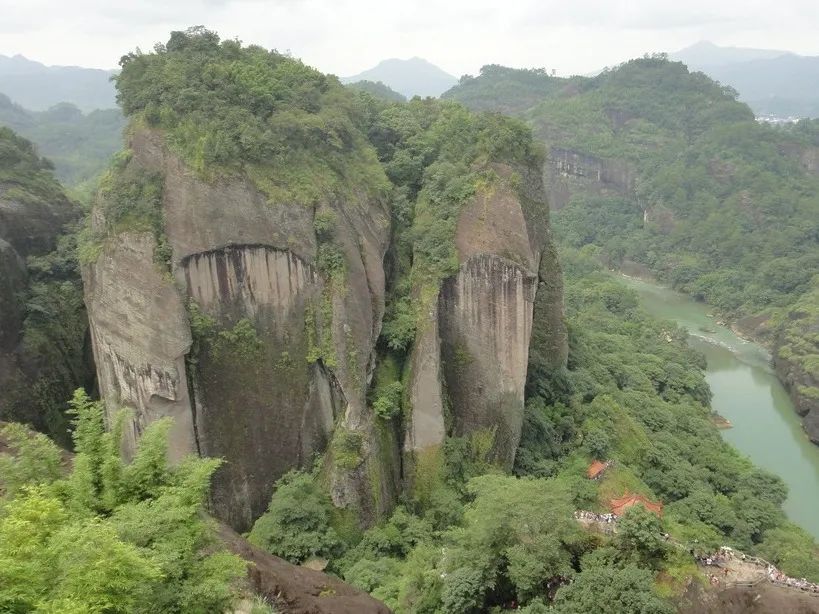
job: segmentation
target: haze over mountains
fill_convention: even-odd
[[[704,41],[669,55],[671,59],[682,61],[692,69],[702,71],[714,79],[733,87],[739,92],[741,100],[749,105],[757,115],[808,117],[819,117],[819,56],[802,56],[785,51],[746,48],[722,47]]]
[[[719,46],[706,40],[668,55],[671,59],[683,62],[692,69],[704,72],[713,78],[736,89],[743,100],[759,115],[819,117],[819,56],[802,56],[783,50]],[[9,56],[0,55],[0,93],[6,94],[12,101],[31,111],[44,111],[61,102],[69,102],[85,112],[116,107],[115,91],[110,79],[115,72],[74,66],[47,66],[19,55]],[[361,81],[381,82],[407,98],[415,96],[439,96],[458,83],[458,79],[425,59],[415,57],[408,59],[387,59],[358,74],[341,78],[342,83],[350,84]]]
[[[16,54],[11,57],[0,55],[0,93],[5,94],[18,104],[32,111],[42,111],[62,102],[70,102],[83,111],[112,108],[116,107],[115,88],[110,78],[116,72],[72,66],[48,66]]]
[[[392,58],[382,61],[377,65],[356,75],[341,78],[342,83],[353,83],[364,80],[375,82],[381,82],[408,98],[418,95],[422,97],[432,96],[436,97],[457,84],[458,79],[426,60],[418,57],[405,60]]]

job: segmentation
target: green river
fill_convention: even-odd
[[[733,427],[721,431],[724,438],[759,466],[779,475],[789,487],[789,495],[784,507],[789,518],[819,539],[819,448],[810,442],[802,430],[800,421],[786,392],[773,373],[769,363],[770,355],[763,347],[738,337],[728,327],[717,325],[708,307],[670,289],[648,282],[622,276],[623,281],[638,293],[644,308],[655,316],[675,321],[691,334],[691,345],[703,353],[707,360],[706,379],[713,392],[712,408],[732,423]]]

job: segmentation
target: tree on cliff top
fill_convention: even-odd
[[[381,195],[389,188],[380,165],[360,129],[362,121],[357,94],[344,88],[335,77],[327,76],[286,55],[256,46],[244,46],[237,40],[220,41],[218,35],[199,26],[183,32],[173,32],[167,44],[157,44],[152,53],[133,52],[121,57],[122,72],[116,77],[119,104],[131,119],[165,131],[168,143],[203,179],[245,172],[271,200],[311,204],[352,191]]]

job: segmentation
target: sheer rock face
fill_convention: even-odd
[[[444,283],[440,297],[442,356],[446,368],[443,373],[452,407],[454,436],[464,436],[483,431],[494,435],[494,458],[504,467],[511,468],[519,440],[523,417],[524,391],[536,285],[536,273],[496,255],[474,255],[462,265],[458,274]]]
[[[175,418],[173,453],[177,456],[192,452],[226,459],[215,478],[212,504],[216,515],[243,531],[265,510],[275,481],[289,469],[311,465],[314,455],[325,450],[336,422],[363,435],[362,465],[352,472],[330,472],[335,503],[375,514],[392,500],[397,476],[381,475],[382,484],[372,487],[370,465],[381,456],[365,402],[384,305],[384,273],[382,263],[389,236],[388,213],[384,204],[364,197],[346,202],[329,202],[317,208],[297,204],[271,203],[244,177],[203,182],[167,149],[159,132],[138,129],[131,140],[132,164],[162,175],[164,232],[172,251],[171,273],[163,272],[153,261],[152,237],[121,235],[108,241],[99,260],[86,269],[87,291],[102,392],[113,409],[118,401],[135,409],[131,430],[135,438],[146,423],[168,414]],[[315,268],[318,244],[312,220],[318,209],[332,209],[337,219],[334,241],[345,260],[344,282],[333,284]],[[190,319],[184,306],[195,303],[196,315]],[[319,345],[331,355],[314,359]],[[390,496],[372,497],[376,491]]]
[[[196,352],[197,362],[192,372],[200,450],[204,455],[231,459],[215,477],[214,512],[238,526],[249,526],[266,508],[275,480],[294,466],[309,466],[313,454],[324,449],[331,433],[340,395],[326,370],[317,364],[308,365],[307,313],[309,306],[320,298],[321,285],[314,269],[291,252],[263,246],[235,246],[190,256],[180,266],[189,298],[217,322],[229,330],[243,319],[253,323],[259,348],[228,348],[217,344]]]
[[[432,296],[419,297],[428,307],[409,360],[411,371],[405,396],[413,408],[401,435],[376,421],[366,399],[384,310],[385,277],[382,263],[390,236],[386,205],[364,196],[312,206],[270,202],[243,176],[209,183],[200,179],[166,148],[161,133],[142,129],[133,134],[131,164],[162,176],[164,234],[172,253],[169,270],[154,260],[155,240],[151,233],[127,232],[108,239],[98,260],[85,268],[86,291],[101,391],[111,411],[123,405],[132,409],[126,446],[131,451],[144,426],[164,416],[173,416],[172,453],[176,459],[193,452],[226,460],[214,478],[212,508],[217,517],[243,531],[266,509],[275,481],[292,468],[310,466],[315,455],[327,449],[325,474],[334,504],[354,510],[363,525],[388,512],[397,497],[401,475],[401,437],[409,474],[418,455],[434,465],[445,436],[491,435],[493,460],[507,468],[513,464],[523,417],[523,396],[535,310],[549,319],[540,349],[556,366],[566,361],[559,272],[548,233],[548,215],[540,170],[495,167],[501,181],[463,206],[454,237],[461,268]],[[317,211],[334,212],[333,246],[344,258],[344,275],[331,277],[318,266],[319,242],[313,224]],[[337,458],[335,438],[358,447]],[[104,207],[98,207],[93,218],[99,226]]]
[[[586,153],[564,148],[551,147],[545,170],[548,175],[548,195],[550,204],[555,211],[567,205],[574,192],[608,193],[631,196],[635,190],[636,169],[624,160],[600,158]]]
[[[55,248],[57,238],[61,233],[65,225],[79,217],[79,210],[66,197],[50,202],[21,202],[14,198],[4,185],[0,183],[0,238],[9,243],[23,260],[30,256],[46,254]]]
[[[513,188],[511,167],[499,165],[495,170],[503,180],[490,191],[475,196],[460,212],[455,238],[460,267],[456,275],[444,280],[426,321],[420,326],[410,365],[411,425],[405,445],[410,460],[441,445],[446,434],[469,437],[482,434],[492,439],[492,459],[502,467],[511,468],[519,442],[524,410],[524,393],[534,317],[548,317],[550,331],[542,342],[551,344],[547,350],[555,367],[565,363],[567,350],[559,269],[543,268],[543,261],[556,265],[548,231],[548,210],[539,169],[515,169],[519,187]],[[535,316],[535,304],[541,305]]]
[[[186,376],[185,358],[191,346],[191,337],[183,300],[172,282],[154,262],[153,256],[155,241],[151,233],[123,233],[107,244],[96,263],[84,271],[85,298],[88,311],[100,391],[110,412],[124,406],[132,411],[126,423],[124,439],[125,454],[130,456],[141,433],[148,424],[164,416],[171,416],[175,420],[170,436],[170,453],[175,460],[197,451]]]

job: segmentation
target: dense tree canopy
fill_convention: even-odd
[[[208,178],[245,171],[272,201],[292,201],[310,204],[344,193],[351,186],[380,196],[388,188],[380,166],[360,130],[362,119],[355,93],[343,88],[336,78],[323,74],[286,55],[230,40],[223,41],[214,33],[200,27],[173,33],[165,45],[157,45],[152,53],[132,52],[121,59],[122,72],[116,77],[118,100],[126,115],[165,131],[168,141],[193,169]]]
[[[4,426],[1,434],[9,449],[0,456],[0,544],[0,610],[7,612],[202,612],[223,611],[235,598],[235,590],[244,571],[244,563],[218,546],[208,523],[201,516],[202,503],[218,461],[191,458],[173,468],[166,463],[168,421],[158,421],[147,428],[132,463],[124,464],[120,458],[119,427],[107,433],[103,421],[103,407],[78,390],[71,403],[75,418],[73,434],[76,453],[70,473],[62,477],[62,453],[42,435],[32,436],[28,430],[17,425]]]

